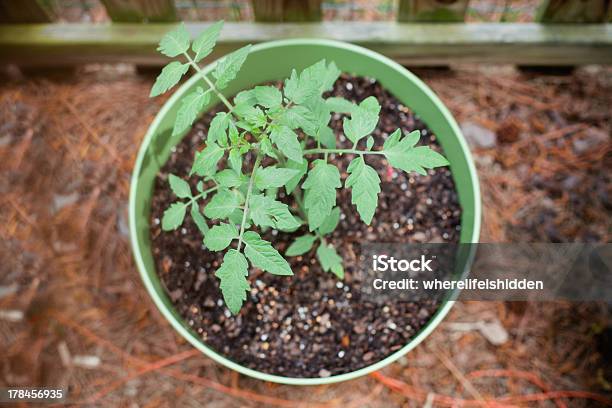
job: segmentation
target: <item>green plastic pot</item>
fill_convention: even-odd
[[[429,87],[402,66],[379,54],[358,46],[334,41],[314,39],[294,39],[269,42],[254,46],[238,76],[224,92],[227,97],[261,83],[287,77],[293,68],[300,70],[324,58],[335,62],[342,71],[354,74],[376,78],[388,90],[423,119],[435,134],[443,147],[457,188],[462,213],[460,241],[464,243],[477,242],[479,237],[481,212],[480,192],[476,172],[469,150],[458,126],[447,109]],[[382,368],[409,352],[428,336],[446,315],[454,303],[451,297],[446,300],[431,319],[409,343],[388,357],[371,365],[352,372],[325,378],[294,378],[268,374],[245,367],[230,360],[210,348],[186,324],[174,308],[157,275],[151,249],[149,217],[153,186],[156,175],[171,153],[171,148],[179,142],[183,135],[172,137],[172,128],[181,98],[201,84],[199,78],[194,76],[181,86],[163,106],[150,126],[140,148],[132,177],[129,206],[129,214],[131,241],[135,259],[143,281],[154,302],[164,316],[181,335],[195,347],[220,364],[246,375],[262,380],[295,385],[310,385],[332,383],[353,379]],[[462,266],[463,273],[468,271],[472,259],[468,254]],[[213,99],[205,109],[211,108],[220,101]],[[214,63],[204,68],[204,73],[210,73]]]

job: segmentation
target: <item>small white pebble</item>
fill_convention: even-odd
[[[352,83],[348,82],[345,86],[347,90],[352,90],[353,88],[353,87]]]
[[[393,224],[393,228],[396,229],[400,228],[399,227],[399,222],[398,224],[397,222]]]
[[[426,201],[426,202],[427,205],[431,205],[432,203],[432,201],[429,197]]]
[[[182,228],[181,230],[181,234],[185,235],[187,232],[186,228]]]
[[[101,360],[98,356],[90,355],[78,355],[73,357],[72,362],[74,365],[82,368],[86,368],[91,369],[96,368],[101,364]]]
[[[338,281],[337,283],[336,281],[336,287],[340,289],[344,287],[342,286],[344,286],[342,282]]]
[[[161,224],[160,223],[160,220],[157,218],[154,219],[154,224],[157,225]]]
[[[344,350],[340,350],[338,354],[339,359],[340,358],[343,358],[345,356],[345,352]]]

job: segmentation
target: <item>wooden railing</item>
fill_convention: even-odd
[[[513,63],[524,65],[576,65],[593,63],[612,64],[612,0],[544,0],[540,5],[535,21],[530,23],[465,23],[469,0],[398,0],[397,21],[324,21],[322,10],[329,4],[321,0],[251,0],[250,5],[255,22],[228,22],[219,42],[218,53],[224,53],[243,45],[282,38],[305,37],[329,38],[361,44],[410,65],[431,65],[465,62]],[[66,65],[88,62],[131,62],[144,65],[163,63],[154,49],[160,38],[171,26],[181,19],[178,7],[183,2],[171,0],[101,0],[111,23],[57,23],[47,0],[0,0],[0,63],[12,63],[20,65]],[[194,34],[209,24],[205,22],[187,22],[188,29]]]

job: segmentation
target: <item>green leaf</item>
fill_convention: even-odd
[[[194,41],[192,45],[192,51],[196,54],[194,60],[198,62],[207,56],[211,53],[215,45],[218,38],[224,22],[222,20],[213,24],[201,33]]]
[[[336,137],[332,129],[326,126],[320,128],[315,138],[325,147],[331,149],[336,149]]]
[[[298,174],[298,170],[287,168],[277,168],[273,166],[263,168],[259,168],[256,173],[255,178],[255,184],[258,189],[263,190],[270,188],[274,188],[281,187],[287,184],[292,178]]]
[[[230,81],[234,79],[240,70],[250,50],[251,46],[250,44],[231,53],[218,62],[212,74],[216,81],[215,85],[218,89],[222,89],[226,87]]]
[[[300,128],[307,134],[310,136],[314,136],[318,127],[317,119],[309,109],[304,106],[294,106],[285,110],[281,119],[281,123],[293,129]]]
[[[243,237],[246,246],[245,249],[245,254],[254,266],[275,275],[280,275],[287,276],[293,274],[289,265],[287,262],[270,243],[264,240],[255,232],[251,231],[247,231]]]
[[[256,86],[254,89],[254,94],[258,104],[262,105],[266,108],[275,108],[281,105],[282,101],[282,95],[280,91],[276,87],[270,86]]]
[[[371,151],[372,148],[374,144],[374,139],[372,135],[368,136],[366,144],[366,150]]]
[[[178,83],[183,75],[187,72],[189,65],[187,64],[183,64],[177,61],[173,61],[164,67],[154,83],[150,93],[150,97],[154,97],[164,93]]]
[[[203,151],[196,152],[194,161],[189,176],[196,174],[203,177],[215,174],[219,160],[223,157],[224,150],[215,143],[209,143]]]
[[[270,134],[270,137],[273,143],[275,143],[279,150],[292,161],[299,163],[303,162],[303,152],[296,133],[287,126],[282,125],[273,127]]]
[[[239,196],[236,192],[228,190],[221,190],[216,194],[214,195],[209,203],[204,207],[204,214],[211,219],[222,219],[226,218],[236,209],[240,206],[240,200]]]
[[[360,105],[352,110],[350,119],[345,118],[343,122],[343,130],[347,137],[354,143],[373,132],[376,127],[379,118],[380,106],[375,97],[371,96],[360,103]]]
[[[224,300],[228,308],[233,314],[237,314],[240,310],[243,303],[247,298],[247,292],[251,289],[246,276],[248,276],[248,264],[243,254],[234,249],[230,249],[225,255],[222,264],[215,274],[216,277],[220,279],[220,286]]]
[[[295,239],[295,240],[288,248],[285,252],[285,256],[296,256],[301,255],[307,252],[312,248],[313,244],[317,237],[310,234],[306,234]]]
[[[331,89],[334,83],[341,73],[333,62],[327,65],[325,60],[322,60],[305,69],[298,75],[294,69],[290,77],[285,82],[284,89],[285,95],[288,99],[297,104],[303,103],[311,98]]]
[[[398,128],[387,140],[383,147],[383,152],[389,162],[390,165],[408,172],[414,171],[423,175],[427,175],[425,168],[432,168],[449,165],[448,161],[444,157],[427,146],[414,147],[419,139],[419,131],[414,131],[402,138],[400,138],[401,133]]]
[[[357,108],[357,105],[343,98],[337,97],[331,97],[324,100],[330,110],[334,112],[350,114],[353,110]]]
[[[236,173],[233,169],[226,169],[221,171],[215,175],[215,181],[223,187],[237,187],[241,185],[245,182],[245,178],[240,174]]]
[[[297,170],[297,172],[285,185],[285,189],[287,194],[291,194],[295,189],[304,175],[306,174],[308,168],[308,164],[307,160],[303,160],[300,164],[294,161],[290,161],[286,164],[286,168]]]
[[[305,198],[304,202],[308,215],[309,228],[312,232],[319,227],[331,212],[336,203],[336,193],[335,189],[341,187],[340,174],[336,167],[327,163],[323,160],[316,160],[313,167],[308,174],[308,176],[302,186],[305,191]]]
[[[365,163],[363,156],[359,156],[352,160],[347,169],[349,175],[346,180],[345,184],[345,188],[352,188],[352,203],[355,204],[362,220],[368,225],[370,224],[378,204],[378,195],[381,191],[380,186],[381,181],[376,171]]]
[[[236,114],[249,124],[248,129],[249,131],[253,128],[259,128],[264,127],[267,123],[267,117],[261,108],[247,105],[235,105],[233,112]]]
[[[320,227],[318,228],[320,235],[326,235],[334,231],[339,223],[340,217],[340,207],[334,207],[331,212],[324,220]]]
[[[177,135],[190,128],[193,123],[204,106],[206,104],[210,101],[210,90],[205,91],[199,86],[195,91],[182,98],[180,107],[178,111],[173,130],[172,135]]]
[[[251,90],[244,90],[240,92],[235,96],[234,100],[234,104],[237,105],[245,105],[254,106],[257,102],[257,98],[256,98],[254,89],[249,89]]]
[[[238,238],[238,231],[235,225],[226,223],[222,223],[219,225],[213,226],[208,232],[205,236],[204,240],[204,244],[209,250],[214,251],[220,251],[228,247],[233,239]]]
[[[164,231],[168,231],[177,229],[183,222],[186,212],[187,203],[179,202],[175,202],[167,209],[165,211],[162,218],[162,228]]]
[[[198,203],[196,201],[192,201],[191,209],[190,213],[193,220],[200,232],[204,235],[206,234],[209,229],[205,219],[200,212]]]
[[[237,149],[232,148],[230,151],[228,160],[231,167],[235,172],[240,173],[241,173],[242,169],[242,156],[241,152]]]
[[[234,144],[238,143],[239,135],[238,129],[237,128],[233,121],[230,120],[228,128],[228,135],[231,143]]]
[[[336,275],[340,279],[344,279],[344,271],[342,265],[342,259],[337,253],[335,249],[330,245],[324,244],[322,243],[317,249],[316,253],[319,260],[324,271],[328,272],[330,271]]]
[[[177,28],[164,35],[161,40],[157,49],[158,51],[167,56],[172,58],[186,52],[189,48],[190,37],[183,22]]]
[[[173,174],[169,174],[169,182],[171,189],[177,197],[182,198],[187,198],[192,196],[190,187],[188,182],[178,177]]]
[[[250,205],[249,214],[254,224],[263,227],[270,227],[278,229],[282,231],[292,231],[300,227],[300,224],[291,213],[287,205],[278,201],[271,197],[258,194],[253,194],[250,199]]]
[[[216,142],[223,146],[227,146],[227,136],[226,131],[229,124],[230,119],[227,113],[223,112],[218,112],[212,120],[210,124],[207,137],[208,142]]]

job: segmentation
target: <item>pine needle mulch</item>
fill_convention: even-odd
[[[89,406],[229,406],[330,407],[452,406],[590,406],[611,404],[610,362],[602,357],[601,334],[610,324],[610,308],[603,303],[459,302],[441,326],[421,345],[395,364],[368,377],[337,385],[301,388],[254,381],[223,368],[185,344],[156,310],[140,282],[129,248],[126,211],[131,170],[140,141],[163,101],[147,99],[151,78],[138,76],[129,66],[86,68],[70,79],[14,79],[0,86],[0,260],[0,386],[56,386],[70,388],[69,402]],[[527,76],[508,68],[463,68],[450,71],[420,71],[423,78],[441,97],[462,125],[470,121],[472,130],[497,139],[492,147],[473,147],[483,190],[484,215],[483,242],[529,241],[537,242],[610,241],[612,232],[611,171],[612,153],[611,135],[612,70],[594,67],[582,69],[569,76]],[[492,334],[476,330],[457,330],[456,322],[482,322],[508,334],[508,340],[498,345],[486,339]]]

